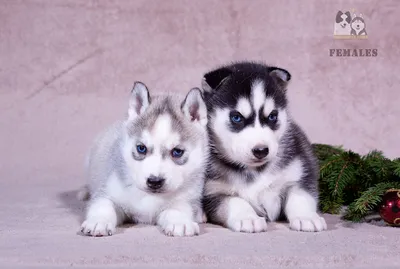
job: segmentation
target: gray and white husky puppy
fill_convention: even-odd
[[[200,89],[194,88],[188,92],[186,96],[180,96],[176,94],[166,94],[155,96],[150,96],[147,86],[140,82],[135,82],[131,95],[129,103],[128,115],[124,120],[117,122],[97,136],[87,158],[87,172],[89,181],[77,196],[80,200],[88,200],[86,212],[86,218],[81,226],[81,231],[84,235],[99,236],[111,235],[115,233],[116,227],[124,222],[145,223],[159,226],[167,236],[191,236],[199,234],[199,223],[203,222],[203,212],[201,206],[201,198],[204,185],[204,173],[209,151],[206,126],[207,122],[207,111]]]
[[[205,74],[202,84],[209,117],[208,126],[211,149],[203,201],[206,214],[209,222],[222,225],[238,232],[262,232],[267,230],[267,221],[275,221],[283,218],[289,221],[290,228],[294,230],[315,232],[327,229],[326,221],[318,214],[318,163],[307,136],[291,117],[288,107],[287,88],[291,75],[287,70],[254,62],[238,62],[217,68]]]

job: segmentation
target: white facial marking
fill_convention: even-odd
[[[266,98],[265,92],[264,85],[263,81],[258,80],[257,82],[256,80],[252,86],[252,102],[255,110],[257,113],[264,103]]]
[[[252,88],[252,97],[253,109],[254,109],[256,113],[255,122],[254,128],[258,129],[262,128],[259,120],[259,111],[260,109],[263,105],[265,101],[266,97],[264,89],[264,85],[263,81],[258,80],[253,83]]]
[[[142,133],[141,141],[139,141],[148,147],[152,147],[153,146],[152,139],[150,132],[148,130],[144,130]]]
[[[170,140],[171,135],[173,132],[171,124],[171,119],[169,115],[168,114],[164,114],[159,116],[156,121],[151,132],[154,143],[160,146],[168,140]]]
[[[170,148],[171,150],[175,146],[180,142],[180,138],[179,134],[172,130],[171,119],[169,115],[160,115],[157,119],[150,134],[146,129],[142,134],[142,139],[145,141],[141,141],[148,147],[153,146],[155,150],[160,151],[162,147]]]
[[[275,103],[273,99],[271,98],[267,98],[264,103],[264,106],[263,113],[265,117],[268,117],[271,112],[275,109]]]
[[[242,114],[245,118],[247,118],[251,115],[252,111],[252,109],[249,100],[245,98],[240,98],[238,102],[236,108],[236,110]]]

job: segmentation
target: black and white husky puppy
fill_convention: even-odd
[[[290,224],[292,230],[316,232],[327,229],[326,221],[318,214],[318,164],[307,136],[291,117],[288,108],[287,87],[292,75],[286,70],[254,62],[239,62],[217,68],[205,74],[202,83],[203,90],[208,112],[208,128],[210,143],[210,158],[204,192],[203,205],[209,222],[222,225],[238,232],[261,232],[267,230],[267,221],[275,221],[283,216]]]
[[[160,226],[164,233],[171,236],[191,236],[199,234],[199,225],[203,220],[203,213],[201,203],[206,165],[209,151],[206,126],[207,122],[207,111],[200,89],[194,88],[185,95],[181,95],[169,93],[151,96],[145,84],[136,82],[131,93],[127,117],[110,126],[96,137],[88,155],[87,164],[88,183],[78,195],[79,199],[88,201],[85,219],[81,226],[81,231],[84,235],[97,236],[109,236],[115,233],[116,227],[127,221],[151,224]]]

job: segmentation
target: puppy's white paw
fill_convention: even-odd
[[[169,236],[194,236],[199,234],[200,230],[198,223],[190,221],[184,221],[186,222],[176,223],[169,223],[165,226],[164,231],[165,234]]]
[[[317,214],[314,215],[310,217],[300,217],[294,218],[291,220],[289,225],[291,229],[296,231],[313,232],[320,232],[326,230],[327,230],[327,225],[325,219]]]
[[[90,220],[86,220],[82,223],[80,231],[84,235],[93,236],[97,237],[102,236],[110,236],[114,234],[116,229],[115,225],[110,224],[112,223],[107,223],[99,221],[88,219]]]
[[[265,218],[260,217],[256,216],[257,217],[252,217],[244,219],[234,219],[230,221],[228,221],[228,228],[236,232],[257,233],[263,232],[267,231],[267,223]]]

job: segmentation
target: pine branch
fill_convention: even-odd
[[[318,159],[318,160],[323,162],[323,161],[332,156],[340,154],[345,151],[342,148],[342,146],[333,146],[325,144],[314,143],[312,145],[314,152]]]
[[[319,161],[320,167],[319,191],[320,189],[319,206],[320,210],[325,213],[335,214],[339,214],[342,207],[348,205],[348,207],[343,217],[344,219],[354,221],[361,221],[370,213],[376,211],[382,199],[382,195],[390,188],[400,188],[400,158],[393,160],[386,158],[382,152],[377,150],[370,151],[367,155],[362,156],[350,150],[346,151],[341,148],[324,144],[313,144],[314,151]]]
[[[396,176],[399,180],[400,178],[400,158],[398,158],[392,161],[392,172],[394,176]]]
[[[356,222],[360,221],[367,215],[372,211],[377,211],[377,208],[381,202],[383,194],[389,189],[394,188],[400,188],[400,182],[382,182],[384,183],[379,183],[362,193],[362,195],[352,203],[349,206],[343,218],[347,220],[355,221]]]
[[[345,188],[350,184],[356,181],[357,177],[357,166],[361,161],[360,155],[351,151],[347,151],[329,158],[323,163],[320,169],[320,175],[322,180],[327,182],[327,186],[332,193],[332,196],[343,197]]]
[[[321,163],[320,172],[319,188],[320,190],[320,210],[325,213],[338,214],[343,206],[348,204],[347,188],[353,184],[351,183],[357,182],[357,164],[361,161],[360,155],[350,151],[344,151],[333,155]],[[357,189],[350,192],[353,193],[358,193]]]
[[[363,172],[363,176],[365,176],[366,184],[368,187],[372,186],[377,183],[382,182],[389,181],[393,173],[392,164],[391,166],[392,161],[384,156],[381,151],[373,150],[362,158],[365,165],[362,170]]]
[[[343,203],[343,201],[341,197],[332,197],[331,193],[328,192],[330,191],[326,191],[327,189],[328,188],[324,188],[322,189],[325,190],[320,192],[319,204],[319,208],[322,212],[330,214],[338,214],[341,210]]]

